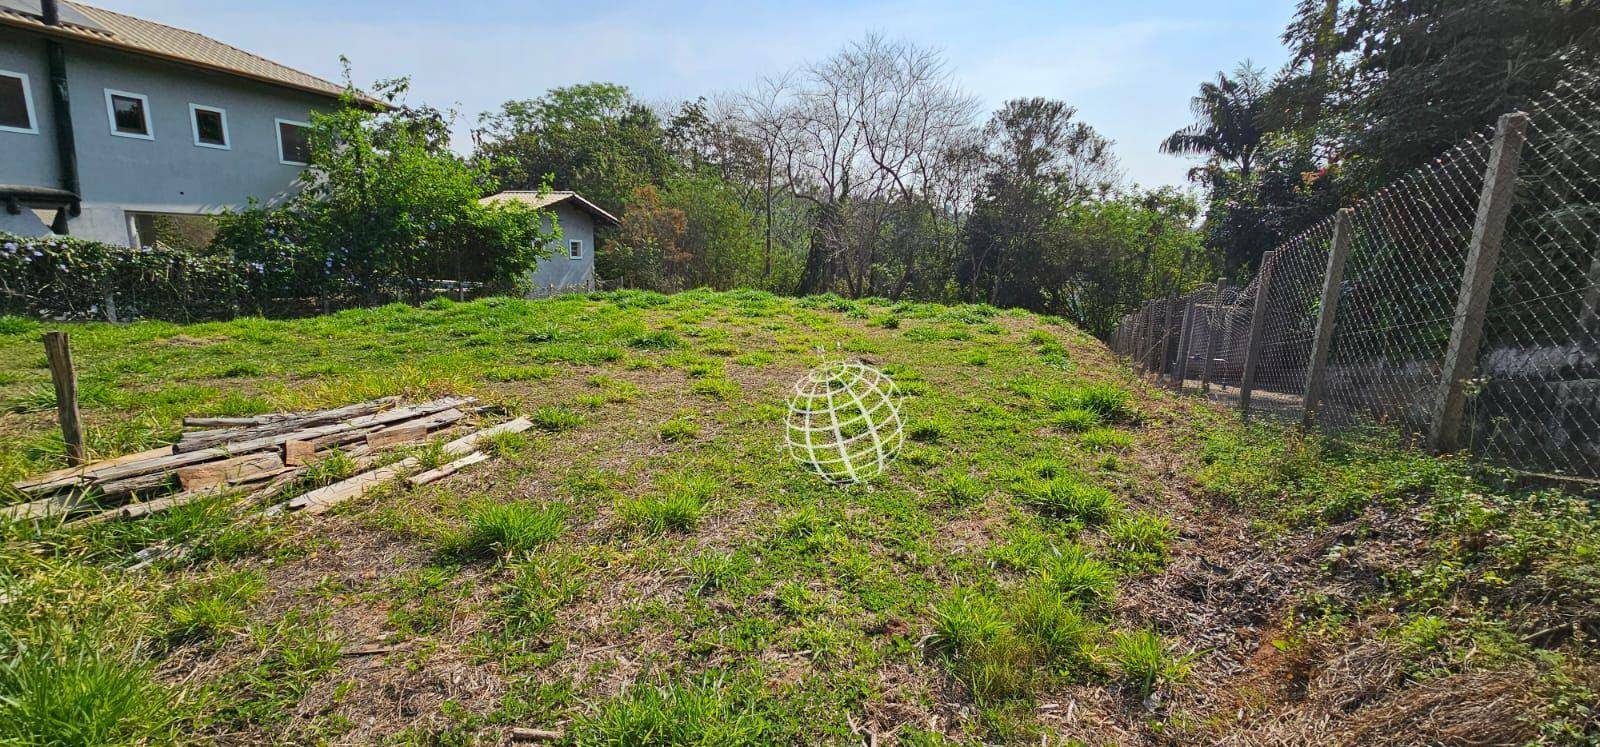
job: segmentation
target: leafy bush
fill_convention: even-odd
[[[67,319],[128,320],[141,317],[174,320],[187,320],[232,317],[247,300],[247,285],[251,269],[224,256],[205,256],[160,245],[137,249],[66,237],[22,237],[0,233],[0,313]]]
[[[427,123],[410,118],[414,111],[400,105],[380,113],[348,97],[339,111],[312,114],[309,166],[300,177],[301,189],[281,207],[252,207],[223,218],[213,245],[218,254],[234,256],[257,271],[251,279],[253,293],[266,298],[345,298],[368,304],[382,299],[409,298],[431,287],[437,278],[468,278],[499,290],[513,287],[560,236],[547,226],[548,215],[516,201],[481,204],[478,198],[498,188],[487,164],[471,162],[449,151],[434,138]],[[392,101],[406,92],[403,83],[380,91]]]

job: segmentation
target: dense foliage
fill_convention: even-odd
[[[249,270],[227,259],[159,246],[137,249],[57,236],[30,238],[0,233],[0,313],[64,319],[94,319],[125,320],[142,317],[184,320],[231,316],[244,299]]]
[[[1474,133],[1492,125],[1500,114],[1518,109],[1552,86],[1600,46],[1600,10],[1590,3],[1561,0],[1302,0],[1283,37],[1294,56],[1276,75],[1246,66],[1202,84],[1194,102],[1196,125],[1176,133],[1162,145],[1167,152],[1205,156],[1206,162],[1191,174],[1211,192],[1205,231],[1207,244],[1224,252],[1229,270],[1241,275],[1258,263],[1261,254],[1353,200],[1372,193]]]
[[[395,103],[405,90],[404,80],[379,86],[388,101],[387,107],[367,106],[350,95],[338,111],[313,115],[310,136],[310,164],[300,177],[300,190],[279,207],[254,207],[223,218],[212,248],[253,268],[251,291],[255,297],[281,299],[316,298],[325,306],[338,302],[371,303],[387,299],[417,297],[443,280],[470,281],[498,290],[512,289],[557,238],[547,216],[518,202],[483,204],[478,199],[496,190],[497,183],[488,168],[450,153],[438,136],[438,116],[431,110],[414,110]]]
[[[943,57],[931,50],[869,37],[786,76],[713,103],[697,100],[657,112],[617,85],[597,83],[555,89],[536,99],[511,101],[479,120],[475,159],[508,186],[530,186],[546,180],[556,189],[574,189],[621,216],[622,228],[602,237],[596,272],[607,281],[656,290],[749,287],[784,293],[836,292],[849,297],[981,301],[1064,314],[1100,333],[1132,302],[1213,276],[1209,255],[1198,248],[1193,200],[1172,191],[1147,193],[1124,184],[1110,145],[1065,102],[1036,98],[1007,102],[984,126],[973,98],[955,85]]]

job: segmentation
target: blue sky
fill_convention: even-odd
[[[317,75],[337,80],[340,53],[351,58],[357,83],[403,74],[414,78],[412,101],[459,108],[469,120],[458,127],[458,147],[464,147],[466,124],[506,99],[534,97],[551,87],[601,79],[626,85],[645,101],[661,103],[742,88],[761,77],[831,53],[847,42],[872,32],[944,50],[959,81],[990,109],[1008,98],[1038,95],[1062,99],[1079,108],[1081,117],[1117,142],[1117,155],[1130,178],[1144,185],[1182,184],[1190,162],[1156,152],[1160,138],[1191,121],[1187,102],[1200,81],[1247,58],[1272,70],[1286,58],[1278,38],[1291,13],[1292,0],[1025,2],[840,2],[574,3],[483,1],[278,0],[271,3],[219,3],[214,0],[91,0],[92,4],[193,30]]]

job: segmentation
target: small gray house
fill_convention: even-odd
[[[552,255],[540,261],[528,282],[531,295],[542,296],[565,292],[594,290],[596,282],[594,270],[595,233],[597,225],[619,226],[619,220],[574,191],[504,191],[485,198],[481,202],[518,201],[553,213],[561,231],[561,237]]]
[[[140,246],[140,230],[162,216],[206,215],[244,206],[252,196],[268,205],[291,190],[306,161],[306,133],[311,111],[334,109],[343,87],[191,32],[79,3],[60,0],[0,0],[0,230],[25,235],[64,234],[123,245]]]

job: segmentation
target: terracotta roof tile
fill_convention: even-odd
[[[323,95],[338,96],[345,90],[343,86],[285,66],[197,33],[76,2],[61,2],[63,25],[53,27],[45,25],[36,14],[28,12],[37,8],[38,2],[12,0],[0,4],[0,24],[26,28],[52,34],[239,75]],[[74,11],[90,24],[79,25],[69,11]]]

